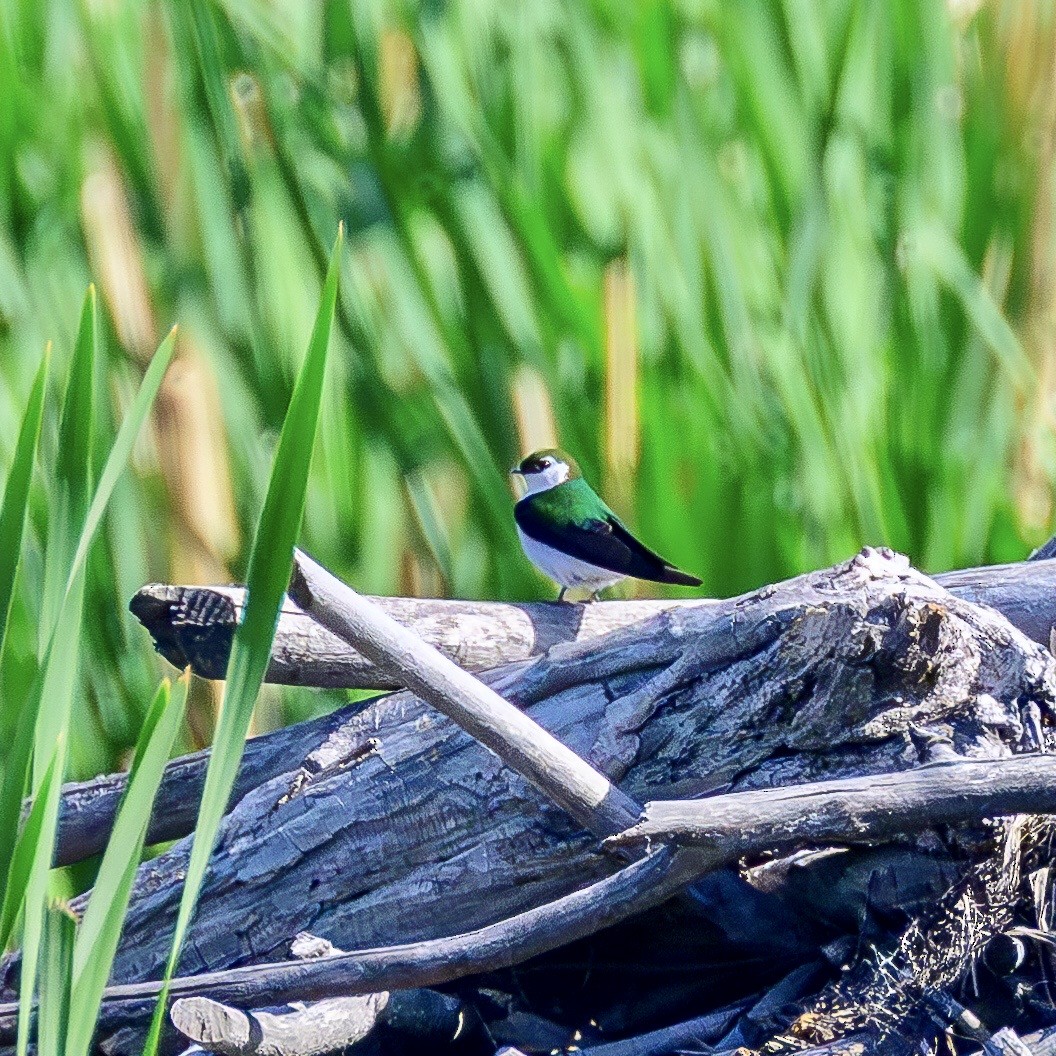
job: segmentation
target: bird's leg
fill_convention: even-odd
[[[600,599],[601,587],[597,590],[593,591],[585,601],[591,603],[599,601]]]
[[[568,588],[567,586],[562,586],[557,599],[558,602],[563,602],[565,594]]]

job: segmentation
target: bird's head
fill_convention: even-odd
[[[534,452],[523,458],[519,464],[510,470],[511,474],[520,476],[525,483],[527,495],[531,495],[554,487],[568,480],[579,478],[581,474],[578,464],[573,458],[559,449],[551,448]]]

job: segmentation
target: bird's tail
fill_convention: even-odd
[[[682,571],[672,566],[665,565],[660,575],[656,577],[656,581],[665,583],[678,584],[688,586],[702,586],[702,580],[688,573]]]

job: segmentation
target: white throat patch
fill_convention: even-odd
[[[569,467],[567,463],[558,460],[555,464],[539,472],[527,474],[523,476],[526,487],[526,495],[531,495],[548,490],[568,480],[569,474]]]

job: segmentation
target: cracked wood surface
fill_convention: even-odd
[[[668,610],[720,604],[712,599],[608,601],[587,605],[374,597],[367,599],[468,670],[477,672],[541,655],[554,645],[587,640],[646,620]],[[241,586],[192,586],[150,584],[140,588],[129,607],[154,638],[157,650],[177,668],[189,666],[202,678],[223,679],[234,631],[245,597]],[[364,658],[341,639],[317,623],[289,598],[283,604],[266,681],[323,688],[396,689],[403,685],[395,673]],[[1056,616],[1056,560],[1036,555],[1030,561],[939,573],[933,579],[957,596],[998,609],[1027,636],[1047,647]]]
[[[675,605],[715,605],[711,599],[675,602],[660,600],[614,601],[594,604],[474,602],[465,600],[368,597],[369,601],[469,671],[477,672],[540,655],[555,644],[589,639],[647,619]],[[157,650],[178,669],[189,665],[202,678],[223,679],[235,628],[244,605],[245,589],[240,586],[187,586],[150,583],[139,590],[130,603],[130,610],[153,636]],[[266,682],[322,688],[395,689],[403,685],[396,673],[369,660],[309,616],[290,598],[284,599]]]
[[[472,672],[535,658],[556,646],[588,641],[621,628],[642,624],[666,611],[721,604],[713,601],[670,602],[666,601],[603,602],[591,605],[525,604],[382,598],[374,599],[384,610]],[[190,664],[202,677],[222,677],[244,591],[239,587],[187,587],[155,584],[142,588],[130,606],[155,638],[159,651],[179,668]],[[324,687],[393,685],[394,678],[366,660],[287,599],[280,617],[269,680]],[[996,608],[1029,637],[1047,647],[1056,617],[1056,560],[1041,557],[1032,561],[943,573],[935,579],[958,597]],[[55,864],[70,864],[102,852],[126,781],[119,773],[65,786]],[[290,758],[299,759],[338,728],[342,719],[328,716],[250,741],[232,796],[233,804],[256,786],[287,771]],[[175,760],[167,769],[154,812],[148,842],[174,840],[192,831],[208,752]]]
[[[683,606],[603,638],[553,647],[546,656],[491,672],[485,680],[640,800],[671,799],[909,768],[938,746],[954,754],[994,756],[1038,748],[1038,715],[1056,703],[1052,658],[995,612],[961,601],[892,555],[868,550],[850,562],[714,606]],[[496,921],[607,875],[615,864],[560,811],[478,745],[405,691],[345,711],[303,735],[315,748],[288,757],[289,769],[247,793],[226,818],[181,967],[184,974],[283,957],[293,935],[307,929],[351,949],[439,937]],[[115,981],[156,978],[165,957],[188,849],[185,841],[140,869],[115,969]],[[16,961],[4,965],[8,989]]]

